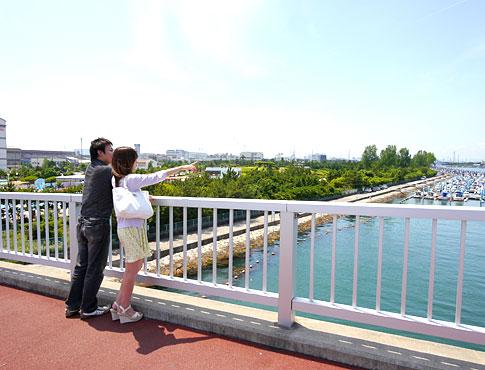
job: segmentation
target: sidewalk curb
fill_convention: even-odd
[[[144,313],[145,317],[180,325],[190,328],[209,332],[235,339],[315,357],[357,367],[372,369],[437,369],[450,368],[485,369],[484,365],[423,353],[369,341],[316,331],[297,324],[290,330],[278,327],[275,323],[255,317],[244,316],[176,301],[135,294],[133,298],[133,305]],[[66,298],[70,284],[65,280],[0,267],[0,284],[62,299]],[[111,304],[117,292],[103,286],[98,296],[100,304]]]

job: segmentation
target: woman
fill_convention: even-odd
[[[132,308],[130,304],[136,276],[143,264],[145,257],[151,256],[151,251],[148,244],[147,233],[144,219],[131,219],[117,218],[118,226],[117,232],[120,244],[124,251],[126,262],[125,270],[123,276],[121,287],[116,299],[111,308],[111,312],[113,320],[119,319],[122,324],[141,320],[143,316],[142,312],[137,312]],[[122,186],[133,192],[139,190],[144,187],[164,181],[168,177],[183,171],[195,171],[196,167],[192,164],[164,170],[149,174],[134,174],[136,167],[137,153],[132,147],[120,147],[115,149],[112,160],[112,168],[113,176],[112,183],[114,187]]]

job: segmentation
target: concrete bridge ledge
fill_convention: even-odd
[[[142,311],[147,318],[159,320],[184,326],[262,345],[294,352],[357,367],[373,369],[485,369],[485,352],[476,351],[447,345],[361,329],[299,317],[296,326],[290,330],[281,328],[276,325],[277,315],[273,312],[159,290],[136,286],[134,294],[133,306]],[[65,270],[35,265],[20,265],[0,261],[0,284],[6,285],[62,299],[67,295],[69,284],[69,273]],[[105,278],[99,296],[101,304],[110,304],[113,300],[120,285],[115,279]]]

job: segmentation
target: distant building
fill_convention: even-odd
[[[166,154],[145,153],[144,153],[140,155],[141,160],[142,159],[151,159],[157,162],[164,161],[168,160]]]
[[[157,166],[157,162],[151,159],[137,159],[137,168],[140,169],[146,170],[149,169],[150,165],[153,167]]]
[[[21,149],[17,148],[7,148],[7,166],[9,169],[14,168],[19,168],[21,165]]]
[[[68,160],[64,157],[39,157],[35,158],[30,158],[29,163],[34,167],[39,167],[43,166],[45,161],[49,161],[53,162],[57,165],[67,161]]]
[[[209,157],[207,153],[197,152],[191,152],[179,149],[175,149],[177,150],[167,150],[166,153],[166,160],[181,161],[191,161],[189,162],[198,161],[204,161],[208,160]]]
[[[46,160],[52,161],[58,164],[63,162],[80,163],[90,163],[89,159],[81,160],[77,157],[75,152],[67,151],[57,151],[35,150],[24,150],[17,148],[6,148],[7,168],[17,168],[24,164],[29,164],[35,167],[38,166],[42,166]]]
[[[187,158],[189,159],[187,160],[191,162],[196,161],[205,161],[208,159],[208,155],[207,153],[197,152],[188,152]]]
[[[190,162],[199,161],[216,161],[221,160],[232,161],[240,159],[240,156],[228,153],[222,153],[210,154],[203,152],[192,152],[180,149],[170,149],[172,150],[167,150],[165,155],[157,155],[157,160],[162,161],[186,161]],[[250,160],[254,158],[253,160],[258,160],[263,159],[263,153],[250,152],[246,152],[247,156],[246,158]]]
[[[228,167],[208,167],[204,170],[212,177],[222,178],[224,174],[227,174],[230,170],[240,176],[242,172],[241,168],[237,167],[232,167],[234,168]]]
[[[89,148],[86,148],[82,149],[74,149],[74,156],[77,157],[85,159],[88,158],[89,160],[90,156],[90,153]]]
[[[322,162],[327,160],[327,156],[324,154],[312,154],[310,157],[311,160],[313,161],[317,161]]]
[[[262,152],[241,152],[240,154],[240,158],[242,159],[254,161],[261,160],[265,159]]]
[[[6,170],[7,168],[7,153],[6,134],[6,122],[4,119],[0,118],[0,170]]]
[[[279,153],[275,155],[274,160],[277,161],[282,161],[286,159],[283,153]]]
[[[168,160],[177,161],[184,160],[188,160],[188,152],[184,150],[176,149],[174,150],[168,150],[166,151],[166,155]]]
[[[76,164],[90,164],[91,162],[91,160],[89,159],[81,159],[78,157],[67,157],[66,156],[65,161]]]
[[[85,174],[74,174],[74,175],[62,176],[57,176],[56,178],[56,182],[60,183],[61,187],[66,187],[79,185],[84,183]]]
[[[74,157],[75,153],[72,151],[57,151],[35,150],[21,150],[21,163],[32,163],[33,161],[37,163],[43,162],[43,160],[49,160],[57,162],[68,161],[67,157]]]
[[[141,153],[140,147],[140,144],[134,144],[134,147],[138,155],[139,157]]]
[[[223,153],[221,154],[216,154],[208,155],[207,161],[208,160],[214,160],[212,161],[221,160],[227,160],[225,161],[235,160],[239,159],[239,157],[235,155],[227,153]]]

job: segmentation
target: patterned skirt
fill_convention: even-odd
[[[120,243],[124,251],[126,262],[131,263],[152,255],[152,253],[149,247],[147,236],[147,231],[145,225],[138,227],[117,228],[117,232]]]

